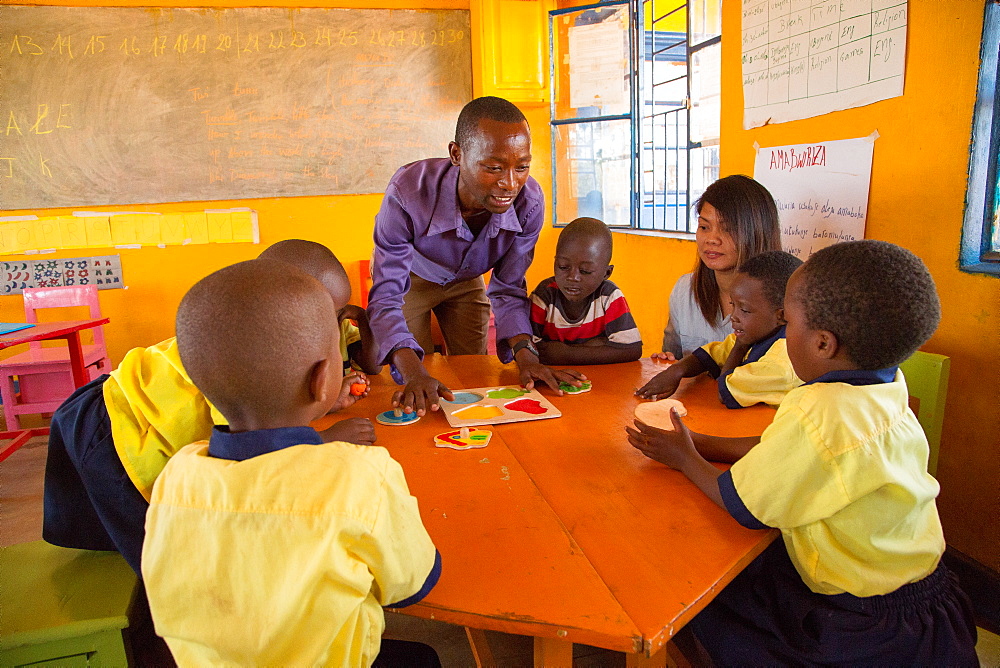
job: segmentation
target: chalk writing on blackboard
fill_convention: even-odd
[[[460,108],[472,97],[469,13],[463,10],[84,8],[72,7],[0,6],[0,133],[0,209],[380,192],[399,165],[444,152]]]

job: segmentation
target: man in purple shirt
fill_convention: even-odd
[[[372,269],[373,285],[369,295],[369,319],[379,347],[378,361],[395,365],[407,385],[393,396],[393,404],[423,415],[426,407],[437,410],[439,397],[453,398],[445,384],[430,376],[421,363],[423,352],[430,349],[430,311],[436,312],[450,354],[485,354],[490,303],[495,313],[498,354],[505,363],[515,359],[522,384],[529,388],[541,380],[560,395],[559,382],[578,384],[583,375],[571,370],[552,370],[540,363],[530,336],[531,329],[525,277],[544,218],[544,198],[538,183],[530,177],[531,143],[527,120],[517,107],[502,98],[482,97],[467,104],[459,116],[455,141],[449,144],[449,158],[432,158],[405,165],[391,179],[375,222]],[[492,269],[488,291],[481,276]]]

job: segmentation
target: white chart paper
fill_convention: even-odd
[[[903,95],[908,9],[907,0],[742,0],[742,62],[745,129],[810,117],[859,106]]]
[[[874,143],[878,133],[862,138],[763,148],[758,148],[755,163],[754,178],[770,191],[778,207],[782,238],[782,248],[804,261],[815,251],[838,242],[864,239]]]
[[[610,20],[595,24],[570,27],[568,35],[569,62],[570,105],[575,108],[594,106],[606,106],[621,105],[626,101],[625,82],[624,76],[628,69],[625,34],[621,22]]]

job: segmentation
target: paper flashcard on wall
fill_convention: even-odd
[[[742,0],[742,63],[745,129],[810,117],[897,97],[903,94],[908,15],[908,0]]]
[[[107,289],[120,288],[124,287],[120,256],[118,255],[112,255],[110,256],[101,256],[90,258],[91,262],[90,270],[91,276],[90,278],[91,282],[97,285],[99,289]]]
[[[762,148],[758,146],[753,177],[770,191],[778,208],[782,237],[782,248],[804,261],[815,251],[838,242],[864,238],[874,145],[878,132],[864,138]]]
[[[527,390],[518,386],[500,386],[454,391],[454,401],[442,401],[440,405],[450,425],[454,427],[465,427],[498,424],[561,417],[561,412],[536,390]]]
[[[17,261],[15,262],[2,262],[2,273],[3,283],[2,294],[20,294],[24,288],[35,288],[32,272],[31,264],[27,261]]]
[[[161,214],[154,212],[94,212],[78,211],[69,216],[38,217],[33,215],[0,217],[0,255],[47,252],[66,249],[110,247],[134,248],[156,246],[219,243],[259,243],[258,214],[249,207],[195,212]]]
[[[100,289],[125,288],[119,255],[104,256],[0,262],[0,277],[3,281],[0,294],[21,294],[25,288],[58,287],[80,285],[95,285]]]
[[[33,284],[27,287],[43,288],[48,287],[60,287],[64,285],[63,278],[63,270],[64,260],[51,259],[31,261]]]

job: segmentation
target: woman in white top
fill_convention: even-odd
[[[656,353],[652,357],[667,360],[679,359],[706,343],[722,340],[731,333],[730,316],[733,308],[730,302],[729,289],[738,267],[747,259],[762,252],[781,249],[777,208],[771,195],[760,183],[745,175],[733,175],[718,180],[708,187],[695,204],[698,215],[696,238],[698,260],[693,272],[680,277],[672,289],[669,302],[669,318],[663,337],[663,353]]]

